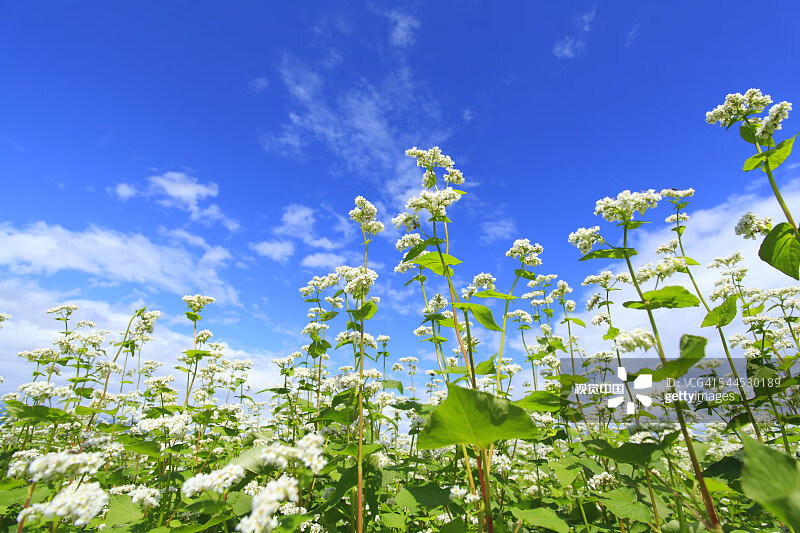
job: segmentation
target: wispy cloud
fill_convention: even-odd
[[[384,14],[389,18],[393,24],[389,37],[389,41],[392,46],[403,48],[407,47],[413,44],[416,30],[421,26],[420,21],[415,17],[400,10],[393,10]]]
[[[553,52],[556,58],[567,58],[569,59],[574,58],[586,48],[586,41],[580,38],[571,36],[565,36],[554,44]]]
[[[119,183],[112,189],[113,192],[120,200],[125,201],[136,196],[138,193],[137,189],[134,186],[127,183]]]
[[[515,221],[508,219],[502,220],[488,221],[481,224],[481,232],[480,241],[484,244],[488,244],[500,240],[506,240],[510,239],[518,233]]]
[[[446,126],[431,126],[431,124],[445,124],[438,100],[425,82],[417,79],[405,54],[413,36],[420,27],[420,22],[407,12],[391,11],[376,14],[393,21],[392,29],[386,39],[394,53],[385,54],[386,48],[362,41],[354,41],[336,28],[349,26],[326,19],[318,33],[324,41],[325,49],[336,48],[342,54],[343,62],[326,70],[319,65],[327,59],[326,53],[315,59],[301,59],[291,54],[286,54],[278,66],[279,76],[289,96],[291,104],[280,130],[264,133],[261,137],[262,148],[300,159],[312,152],[327,152],[336,163],[329,167],[331,173],[374,182],[380,189],[383,199],[393,210],[401,208],[410,194],[418,192],[420,176],[413,162],[404,157],[404,151],[414,145],[429,146],[440,144],[450,136]],[[371,72],[361,71],[356,75],[341,67],[354,55],[378,56],[386,69]]]
[[[295,248],[293,243],[288,241],[263,241],[258,243],[251,243],[249,247],[259,255],[268,257],[279,263],[284,264],[294,253]]]
[[[301,265],[308,268],[319,268],[324,267],[330,270],[332,270],[339,266],[346,264],[347,258],[345,255],[333,253],[314,253],[303,258]]]
[[[133,184],[122,182],[106,189],[110,194],[123,201],[139,196],[155,198],[157,203],[165,207],[174,207],[188,212],[192,221],[197,221],[207,225],[218,222],[232,232],[239,228],[239,222],[225,215],[219,205],[214,203],[204,206],[200,204],[206,199],[216,197],[219,193],[219,187],[215,182],[201,183],[197,179],[182,172],[169,171],[159,175],[148,177],[144,186],[140,188]]]
[[[269,87],[269,83],[266,77],[262,76],[261,77],[257,77],[251,80],[249,84],[251,91],[255,93],[259,93],[263,91]]]
[[[274,234],[282,237],[299,240],[309,246],[331,250],[343,247],[346,243],[346,239],[335,241],[325,236],[319,236],[316,231],[317,215],[321,212],[317,209],[299,204],[291,204],[285,207],[281,220],[281,224],[272,230]],[[341,219],[337,218],[333,228],[347,238],[350,234],[348,227],[342,224]]]
[[[198,254],[175,241],[167,245],[154,242],[142,234],[121,232],[92,226],[83,231],[73,231],[57,225],[38,222],[25,227],[18,227],[8,224],[0,224],[0,263],[13,275],[51,275],[59,272],[76,271],[88,274],[97,282],[134,283],[182,295],[191,292],[212,293],[221,303],[238,304],[238,292],[222,278],[220,271],[225,268],[231,256],[226,249],[209,245],[201,238],[179,230],[167,234],[171,238],[202,249],[203,253]]]
[[[633,27],[626,35],[626,39],[625,46],[628,47],[632,46],[634,40],[638,37],[640,25],[641,24],[637,23]]]
[[[555,57],[563,59],[571,59],[576,57],[586,49],[587,43],[586,37],[591,30],[591,26],[596,14],[596,6],[591,10],[578,15],[576,21],[576,34],[567,35],[557,40],[553,48],[553,53]]]
[[[468,107],[462,111],[462,118],[465,123],[468,123],[472,121],[474,117],[474,114],[472,110]]]

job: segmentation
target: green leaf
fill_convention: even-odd
[[[633,248],[614,248],[612,249],[603,249],[592,251],[581,258],[580,261],[591,259],[596,259],[600,258],[607,259],[623,259],[627,257],[631,257],[639,253]]]
[[[800,244],[797,239],[793,228],[789,223],[784,222],[777,225],[771,230],[762,243],[759,252],[759,257],[770,265],[791,277],[800,281]]]
[[[753,170],[762,166],[765,162],[769,164],[769,168],[773,171],[781,165],[791,153],[794,140],[796,135],[783,141],[774,148],[752,156],[745,161],[743,168],[745,172]]]
[[[652,291],[644,292],[643,297],[644,301],[631,301],[623,303],[623,306],[627,308],[650,310],[661,308],[672,308],[695,307],[700,306],[700,300],[686,289],[681,286],[668,286],[661,289]]]
[[[120,435],[118,438],[126,450],[135,453],[148,456],[155,459],[160,459],[162,456],[160,444],[154,441],[148,441],[137,439],[128,435]]]
[[[110,497],[109,505],[109,509],[104,519],[104,523],[109,527],[113,528],[114,526],[126,524],[143,518],[143,513],[136,505],[132,503],[131,497],[127,495],[114,495]]]
[[[355,457],[358,457],[358,444],[355,442],[351,442],[341,449],[337,449],[330,447],[326,448],[326,452],[335,455]],[[362,452],[364,456],[370,455],[382,450],[383,446],[377,442],[372,444],[362,444]]]
[[[533,438],[538,434],[529,414],[523,409],[506,400],[498,398],[488,393],[464,388],[448,383],[448,398],[434,410],[418,439],[418,449],[431,449],[456,444],[470,444],[486,450],[491,443],[501,440]]]
[[[515,405],[531,411],[540,412],[554,412],[559,410],[562,406],[563,401],[561,397],[550,392],[544,391],[536,391],[522,399],[512,402]]]
[[[644,522],[649,522],[650,518],[650,510],[646,505],[638,501],[636,492],[630,488],[618,488],[605,493],[600,498],[600,502],[606,506],[611,513],[622,519],[629,519],[633,521]]]
[[[767,139],[756,137],[755,133],[758,127],[754,124],[748,125],[740,125],[740,135],[742,139],[751,144],[756,144],[757,141],[759,145],[764,146],[775,147],[775,142],[771,137]]]
[[[745,317],[752,316],[756,316],[762,312],[765,307],[763,303],[756,307],[752,307],[753,302],[749,302],[742,306],[742,316]]]
[[[513,300],[518,298],[509,294],[501,293],[491,289],[486,289],[475,294],[474,296],[484,298],[494,298],[508,300]]]
[[[707,339],[702,337],[690,335],[682,335],[680,342],[680,358],[669,361],[660,368],[656,370],[645,368],[630,376],[634,378],[640,375],[650,373],[652,377],[653,382],[661,381],[669,378],[675,379],[683,375],[698,362],[705,357],[705,346],[707,343]]]
[[[540,508],[523,510],[512,506],[510,509],[514,517],[530,525],[554,531],[558,533],[569,533],[570,529],[567,523],[562,519],[552,510],[548,508]]]
[[[403,395],[403,385],[401,381],[395,380],[383,380],[383,389],[390,389],[394,388],[398,390]]]
[[[361,308],[352,312],[353,320],[367,320],[372,318],[376,313],[378,308],[376,304],[371,301],[367,301]]]
[[[701,327],[716,326],[722,327],[729,324],[735,317],[737,313],[737,303],[738,296],[733,295],[729,297],[720,305],[711,310],[706,316],[702,322]]]
[[[449,504],[450,500],[450,494],[448,489],[441,488],[437,482],[432,481],[421,485],[407,485],[399,492],[395,498],[396,504],[401,508],[408,507],[411,512],[415,512],[421,509],[431,509]]]
[[[232,460],[227,464],[240,465],[247,470],[256,474],[261,474],[266,472],[273,468],[272,465],[262,458],[263,453],[267,446],[260,446],[246,451]]]
[[[497,371],[496,367],[494,363],[494,356],[486,361],[480,362],[475,368],[475,375],[486,375],[495,374]]]
[[[396,513],[381,513],[380,516],[382,522],[387,526],[391,528],[402,529],[406,528],[406,523],[407,516]]]
[[[402,262],[408,262],[415,258],[427,248],[428,246],[433,245],[441,244],[445,242],[443,239],[435,238],[430,238],[416,245],[409,249]]]
[[[800,531],[800,463],[792,457],[743,435],[742,438],[745,450],[744,465],[742,476],[742,486],[744,493],[775,515],[779,520],[792,527],[796,531]]]
[[[410,261],[412,263],[417,264],[430,270],[439,275],[445,275],[443,264],[447,265],[447,269],[448,275],[453,275],[453,271],[450,265],[456,265],[462,263],[460,260],[447,254],[434,253],[430,253],[423,256],[418,257]]]
[[[502,329],[494,320],[491,310],[484,305],[472,303],[455,303],[454,307],[471,311],[477,321],[489,330],[498,331],[502,331]]]
[[[41,405],[34,406],[30,406],[16,400],[8,400],[5,405],[6,411],[16,418],[23,419],[30,418],[37,422],[48,422],[52,423],[66,420],[71,418],[63,409],[49,407]]]
[[[650,464],[660,456],[664,450],[670,446],[679,434],[675,432],[667,436],[661,444],[651,443],[636,443],[626,442],[619,446],[614,446],[602,439],[596,439],[588,440],[583,442],[584,447],[590,452],[599,456],[609,458],[619,463],[633,464],[643,466]]]

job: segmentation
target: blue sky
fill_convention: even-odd
[[[462,286],[480,271],[492,272],[506,290],[515,267],[503,254],[517,237],[544,245],[542,273],[556,273],[580,290],[582,278],[603,266],[576,262],[581,254],[566,241],[570,231],[602,222],[593,215],[594,201],[626,189],[696,188],[692,210],[699,212],[697,255],[712,257],[754,245],[733,236],[731,228],[750,205],[772,214],[768,188],[761,178],[740,172],[750,148],[735,135],[704,123],[704,113],[722,102],[726,94],[758,87],[778,100],[796,101],[800,79],[792,61],[800,51],[795,35],[800,5],[780,2],[780,13],[755,18],[752,3],[563,2],[307,3],[117,2],[31,4],[21,1],[0,3],[0,180],[0,311],[14,316],[0,334],[0,357],[16,369],[16,351],[49,344],[54,331],[44,312],[49,307],[73,300],[83,307],[80,317],[117,331],[126,313],[143,305],[165,312],[153,357],[168,358],[187,347],[181,295],[200,292],[218,298],[202,323],[237,354],[251,356],[267,371],[269,359],[298,349],[307,306],[296,289],[339,264],[356,264],[361,250],[355,224],[346,219],[357,194],[374,201],[386,226],[420,185],[420,173],[404,149],[439,145],[465,174],[468,195],[450,211],[453,254],[466,262],[458,270]],[[421,295],[391,270],[401,257],[393,245],[397,231],[378,237],[370,252],[380,276],[375,292],[384,299],[370,331],[391,335],[393,354],[425,356],[411,332],[420,322]],[[792,199],[797,187],[798,167],[786,164],[778,178]],[[662,235],[654,229],[639,241],[645,244]],[[782,133],[796,132],[791,116]],[[670,213],[664,208],[650,220],[659,221]]]

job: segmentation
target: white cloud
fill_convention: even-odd
[[[140,192],[133,184],[121,183],[107,190],[121,200],[126,200],[138,195],[141,196],[154,197],[159,205],[178,208],[189,213],[191,220],[200,222],[207,225],[218,222],[232,232],[239,228],[239,222],[225,215],[220,207],[216,204],[202,206],[200,202],[208,198],[216,197],[219,193],[219,186],[212,181],[207,184],[200,183],[197,179],[182,172],[169,171],[159,175],[151,176],[146,179],[148,186]]]
[[[484,244],[488,244],[494,241],[513,238],[517,233],[517,227],[515,221],[508,219],[503,220],[488,221],[481,224],[481,234],[480,241]]]
[[[299,240],[310,246],[327,250],[333,250],[344,246],[345,241],[334,241],[327,237],[317,235],[315,229],[318,210],[301,204],[290,204],[285,207],[281,220],[281,225],[273,228],[273,233],[280,236]],[[341,233],[346,240],[352,233],[344,218],[333,213],[336,222],[332,229]]]
[[[119,183],[111,190],[120,200],[125,201],[137,195],[138,193],[137,189],[133,186],[129,184],[125,183]]]
[[[332,253],[314,253],[303,258],[301,265],[308,268],[319,268],[324,267],[330,270],[332,270],[338,266],[346,264],[347,260],[345,256],[343,255]]]
[[[288,117],[279,131],[262,134],[261,139],[263,149],[295,157],[305,157],[311,145],[318,142],[336,161],[330,167],[331,173],[358,179],[372,180],[380,189],[384,199],[395,210],[401,210],[409,196],[419,191],[420,175],[417,167],[402,154],[412,145],[425,146],[441,145],[450,136],[436,96],[426,83],[415,78],[404,48],[397,47],[394,54],[381,59],[390,61],[388,71],[378,76],[361,74],[354,76],[339,68],[334,83],[329,82],[328,74],[312,61],[304,61],[286,54],[278,69],[292,102]],[[412,28],[413,22],[398,19],[397,28]],[[375,49],[368,48],[358,53],[375,54]],[[400,36],[405,34],[398,29],[397,43],[405,42]],[[427,117],[424,126],[414,117]],[[326,47],[339,44],[326,41]]]
[[[468,107],[462,111],[462,118],[464,122],[468,123],[472,121],[474,117],[474,114],[472,110]]]
[[[202,292],[213,296],[223,303],[238,304],[238,292],[222,279],[218,270],[223,267],[231,255],[223,248],[204,245],[205,255],[199,256],[180,246],[167,246],[155,243],[140,233],[127,233],[91,226],[84,231],[72,231],[61,226],[37,222],[24,228],[17,228],[10,224],[0,224],[0,264],[13,274],[24,275],[48,275],[65,271],[79,271],[91,275],[92,281],[137,283],[179,294]]]
[[[577,25],[579,31],[584,32],[589,32],[591,29],[591,24],[594,19],[596,12],[596,5],[592,10],[585,13],[579,15]]]
[[[250,90],[255,93],[259,93],[263,91],[269,87],[269,83],[266,77],[261,76],[253,79],[250,82]]]
[[[576,22],[577,33],[573,35],[567,35],[557,41],[553,48],[553,53],[555,57],[565,59],[571,59],[576,57],[585,50],[587,43],[585,37],[591,30],[591,26],[596,14],[596,6],[592,10],[578,15]]]
[[[268,257],[280,263],[285,264],[288,259],[294,254],[294,245],[292,242],[280,241],[264,241],[257,243],[251,243],[250,248],[260,255]]]
[[[576,37],[570,36],[566,36],[555,43],[553,50],[553,54],[558,58],[574,58],[586,47],[586,41]]]
[[[632,46],[633,42],[638,36],[640,26],[639,22],[633,26],[633,27],[626,35],[626,39],[625,46],[628,47]]]
[[[393,27],[389,36],[389,41],[392,46],[403,48],[410,46],[414,41],[415,32],[421,25],[419,20],[411,15],[398,10],[394,10],[385,14],[393,22]]]

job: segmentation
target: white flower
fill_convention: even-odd
[[[657,203],[662,197],[652,189],[637,193],[632,193],[628,190],[623,191],[614,198],[607,197],[596,202],[595,215],[600,215],[606,220],[610,222],[631,220],[634,212],[638,211],[643,216],[647,209],[656,207]]]
[[[198,313],[207,305],[216,301],[213,297],[204,296],[199,294],[193,295],[195,296],[187,295],[183,296],[182,301],[184,301],[193,312]]]
[[[0,329],[4,328],[3,327],[3,322],[4,322],[11,319],[11,315],[6,314],[4,313],[0,313]]]
[[[198,344],[202,344],[207,342],[213,335],[214,334],[208,329],[197,332],[196,336],[196,340]]]
[[[51,308],[47,310],[47,314],[66,313],[67,317],[73,312],[79,309],[77,305],[71,304],[66,304]]]
[[[402,226],[406,227],[406,231],[412,231],[420,227],[419,215],[415,214],[411,214],[404,212],[402,212],[392,219],[392,223],[398,230]]]
[[[133,504],[141,503],[145,506],[151,506],[155,507],[159,506],[161,493],[158,489],[148,487],[141,485],[128,492],[131,497]]]
[[[772,228],[771,217],[758,218],[753,212],[747,211],[740,219],[734,229],[736,235],[741,235],[746,239],[756,239],[758,234],[766,236]]]
[[[109,499],[108,495],[100,486],[99,482],[92,482],[79,485],[73,483],[62,489],[50,502],[35,504],[22,511],[18,517],[18,521],[31,516],[41,516],[47,519],[68,519],[76,526],[82,526],[86,525],[103,510]]]
[[[382,223],[375,220],[377,210],[373,204],[360,195],[355,200],[356,208],[348,212],[352,221],[360,222],[362,228],[365,232],[373,235],[383,231],[384,227]]]
[[[496,288],[495,286],[496,278],[488,273],[480,273],[473,278],[472,284],[476,287],[482,289],[490,289],[494,290]]]
[[[529,239],[516,239],[511,248],[506,252],[506,256],[518,259],[525,265],[534,266],[540,265],[541,261],[537,256],[543,252],[542,246],[538,244],[532,245]]]
[[[639,348],[642,348],[646,351],[654,345],[655,340],[652,334],[648,331],[638,328],[635,330],[630,332],[620,330],[614,340],[615,348],[623,352],[632,352]]]
[[[66,452],[52,452],[36,458],[32,461],[27,471],[33,481],[38,482],[87,475],[94,475],[105,463],[101,453],[80,453],[74,454]]]
[[[673,214],[667,217],[665,220],[666,223],[673,223],[677,221],[683,222],[689,220],[689,215],[684,213],[680,213],[678,214]]]
[[[599,234],[600,226],[595,226],[591,228],[580,228],[575,232],[569,234],[568,241],[569,243],[574,245],[584,254],[588,254],[592,249],[595,242],[603,242],[603,238]]]
[[[279,509],[280,503],[286,500],[296,503],[299,499],[298,480],[284,475],[277,480],[270,481],[264,489],[253,498],[251,514],[241,520],[235,529],[243,533],[261,533],[272,530],[277,524],[272,515]]]
[[[396,241],[395,246],[398,251],[402,251],[406,249],[410,248],[423,242],[423,240],[418,233],[409,233],[404,235]]]
[[[696,191],[692,188],[684,190],[672,189],[663,189],[660,193],[662,197],[669,198],[675,200],[679,200],[685,198],[692,197]]]
[[[207,490],[222,494],[234,484],[241,480],[245,474],[245,469],[241,465],[231,464],[221,469],[215,470],[207,474],[199,474],[185,481],[182,486],[182,492],[185,496],[190,497]]]
[[[412,210],[416,213],[424,209],[428,211],[434,217],[446,217],[446,208],[460,199],[461,195],[450,187],[445,189],[437,191],[422,190],[419,197],[411,197],[406,204],[406,209]]]
[[[792,104],[788,102],[784,101],[773,106],[770,110],[768,116],[764,118],[756,133],[760,137],[764,138],[773,134],[776,130],[780,130],[782,128],[781,121],[788,118],[788,113],[792,108]]]
[[[739,93],[728,94],[724,103],[718,106],[713,110],[706,113],[706,119],[707,123],[712,124],[719,122],[722,127],[727,127],[743,117],[746,112],[751,111],[759,113],[765,109],[772,101],[770,95],[762,95],[761,91],[757,89],[750,89],[743,95]]]

